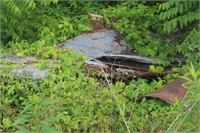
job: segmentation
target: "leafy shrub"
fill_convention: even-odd
[[[37,132],[52,132],[56,131],[71,132],[94,131],[105,132],[124,132],[128,130],[123,120],[125,120],[131,132],[134,131],[165,131],[173,121],[175,116],[170,115],[180,107],[174,105],[170,106],[163,102],[155,99],[151,100],[143,99],[139,102],[137,99],[139,95],[147,94],[152,91],[158,89],[164,85],[164,81],[160,80],[159,81],[153,80],[149,85],[149,81],[142,79],[132,80],[129,85],[126,85],[122,82],[118,82],[114,84],[110,83],[104,83],[111,87],[107,88],[93,78],[85,75],[87,72],[82,66],[85,57],[80,56],[69,50],[56,49],[52,49],[51,54],[55,54],[52,58],[57,59],[58,65],[56,66],[45,66],[53,69],[44,82],[38,81],[33,81],[26,79],[15,79],[10,74],[1,72],[0,86],[2,91],[1,100],[2,108],[1,119],[3,120],[0,126],[2,130],[7,132],[22,131],[26,132],[30,131]],[[42,57],[43,50],[45,50],[44,46],[38,53],[38,57]],[[181,131],[188,129],[184,127]],[[153,126],[148,123],[154,123],[154,126]]]
[[[191,61],[195,62],[195,61],[199,62],[200,58],[199,51],[200,51],[199,47],[200,33],[199,29],[200,25],[199,23],[200,17],[199,2],[197,1],[169,1],[159,5],[160,12],[161,12],[159,16],[161,20],[165,21],[163,29],[164,31],[169,33],[171,32],[175,32],[176,34],[180,39],[179,41],[180,45],[177,45],[178,52],[182,54],[186,57],[186,61]]]
[[[51,5],[51,0],[45,0],[37,2],[30,0],[30,1],[26,0],[22,1],[2,1],[2,9],[1,11],[2,15],[1,19],[2,23],[1,36],[2,34],[1,41],[5,46],[10,42],[9,46],[12,45],[10,41],[14,42],[28,41],[30,44],[39,40],[44,40],[46,45],[54,45],[64,41],[69,38],[91,29],[87,19],[87,12],[95,10],[99,10],[93,8],[89,9],[86,3],[89,3],[90,7],[98,5],[98,3],[85,2],[67,1],[62,1],[58,2],[57,0],[53,0],[53,3],[59,3],[55,5]],[[99,7],[104,6],[101,4],[99,4]]]

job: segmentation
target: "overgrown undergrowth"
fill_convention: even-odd
[[[125,120],[128,127],[131,132],[136,131],[167,131],[165,130],[174,131],[174,130],[181,131],[197,131],[199,118],[198,119],[199,94],[198,90],[199,80],[197,77],[195,84],[190,92],[194,93],[195,90],[197,94],[193,94],[194,98],[190,101],[190,105],[197,102],[188,115],[184,110],[185,102],[179,102],[174,105],[169,105],[157,99],[148,100],[144,98],[138,101],[137,96],[147,94],[152,91],[158,89],[174,79],[178,77],[178,75],[167,75],[164,79],[154,80],[150,82],[145,79],[134,79],[127,85],[121,81],[113,83],[109,80],[103,84],[99,82],[94,78],[87,75],[91,73],[82,66],[84,57],[78,55],[68,50],[59,50],[55,51],[59,65],[52,67],[53,71],[49,74],[49,78],[43,82],[41,81],[34,81],[26,79],[15,79],[7,74],[1,72],[1,117],[2,121],[1,126],[2,131],[10,132],[18,130],[26,132],[30,131],[39,132],[52,132],[56,131],[73,132],[86,132],[90,131],[93,132],[97,131],[102,132],[123,132],[127,131],[127,127],[125,125]],[[186,120],[182,119],[187,115]]]
[[[179,132],[198,132],[200,128],[199,125],[199,89],[200,84],[199,75],[199,56],[198,37],[194,36],[196,41],[183,41],[188,38],[168,39],[162,36],[169,37],[162,29],[163,20],[156,19],[159,15],[158,9],[162,2],[151,4],[147,2],[91,2],[89,1],[85,2],[73,0],[74,1],[61,1],[56,4],[34,2],[36,5],[26,2],[31,6],[28,8],[18,1],[13,1],[15,6],[10,11],[9,9],[12,4],[7,1],[3,3],[1,12],[3,12],[1,19],[1,44],[0,51],[6,53],[13,53],[19,56],[31,55],[39,58],[48,59],[55,59],[59,64],[55,66],[43,65],[41,69],[47,68],[51,68],[52,72],[48,76],[47,80],[43,81],[39,80],[19,79],[12,76],[7,72],[0,70],[0,88],[1,108],[0,117],[1,121],[0,126],[0,131],[7,132],[68,132],[154,132],[170,131]],[[83,61],[87,58],[77,54],[72,51],[63,49],[58,49],[54,46],[63,41],[91,29],[86,14],[88,12],[100,13],[104,15],[107,27],[115,29],[121,33],[123,38],[131,44],[138,54],[153,57],[158,57],[161,59],[159,63],[163,68],[173,62],[175,57],[181,56],[185,61],[179,63],[179,68],[172,69],[181,69],[182,74],[170,74],[162,78],[155,79],[150,81],[146,79],[134,78],[127,84],[121,81],[112,82],[112,80],[107,79],[105,74],[103,83],[97,80],[93,71],[86,69],[83,65]],[[175,105],[170,105],[158,99],[149,99],[143,98],[138,101],[138,96],[147,94],[164,86],[180,76],[186,76],[191,75],[194,77],[193,85],[187,90],[191,97],[186,101],[177,101]],[[170,29],[171,33],[174,30],[173,34],[181,34],[184,32],[174,27]],[[172,8],[176,4],[171,3],[172,7],[164,8],[161,9],[165,10]],[[7,70],[11,69],[15,65],[7,65]],[[185,105],[190,106],[189,110],[185,111]],[[190,24],[184,24],[189,30]],[[196,26],[196,19],[191,24]],[[189,11],[190,7],[186,10],[184,6],[185,11]],[[197,12],[195,9],[190,12]],[[151,37],[156,34],[156,38]],[[194,65],[189,65],[190,61]],[[15,9],[19,6],[19,10]]]

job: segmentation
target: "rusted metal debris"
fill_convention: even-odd
[[[96,60],[100,61],[100,62],[96,62],[96,66],[98,65],[105,64],[110,68],[105,70],[111,70],[106,72],[112,72],[112,75],[118,75],[113,77],[117,77],[119,79],[120,74],[121,74],[121,78],[131,79],[132,78],[135,76],[137,77],[141,77],[145,78],[150,77],[161,76],[165,74],[171,73],[171,71],[157,72],[150,72],[149,69],[150,65],[156,64],[156,59],[153,59],[136,55],[132,55],[116,54],[107,54],[95,59]],[[124,76],[125,74],[125,78]]]
[[[150,65],[155,65],[157,60],[151,58],[139,56],[134,54],[133,50],[129,44],[125,42],[121,36],[114,30],[110,29],[106,29],[103,25],[102,27],[104,17],[96,14],[88,13],[88,19],[92,26],[92,30],[76,37],[68,40],[57,47],[62,48],[71,48],[76,52],[89,57],[89,60],[85,60],[85,67],[92,68],[100,72],[112,73],[113,78],[123,78],[143,77],[143,78],[150,77],[161,76],[171,72],[167,70],[163,72],[153,72],[149,71]],[[14,55],[8,56],[4,56],[4,54],[0,52],[0,71],[3,71],[3,65],[1,62],[9,64],[15,64],[20,65],[19,67],[10,71],[10,74],[17,76],[21,78],[26,77],[27,73],[30,79],[36,79],[39,77],[44,80],[46,78],[46,74],[52,70],[50,69],[41,70],[33,67],[37,60],[36,58],[27,56],[22,58]],[[176,103],[176,99],[181,99],[186,98],[186,89],[181,85],[187,82],[183,79],[177,79],[177,80],[158,90],[144,96],[145,97],[152,97],[161,99],[170,104]],[[49,60],[49,62],[55,63]],[[26,66],[20,66],[23,64]]]
[[[133,76],[142,77],[148,77],[159,76],[170,72],[167,71],[163,72],[150,72],[149,70],[149,66],[155,64],[156,64],[157,59],[147,58],[149,57],[144,57],[136,55],[133,54],[133,50],[129,44],[125,42],[121,36],[114,30],[110,29],[107,29],[100,24],[102,24],[104,19],[103,16],[98,15],[96,14],[88,13],[88,18],[93,28],[92,32],[87,32],[68,40],[60,45],[62,45],[62,48],[67,48],[72,49],[76,52],[89,57],[90,60],[85,61],[85,66],[89,68],[92,68],[98,71],[111,72],[115,75],[115,73],[121,73],[121,75],[127,74],[126,75],[127,78],[133,78]]]
[[[103,20],[103,16],[95,14],[89,13],[88,14],[88,18],[93,28],[91,31],[84,33],[76,37],[70,39],[65,42],[61,43],[58,47],[66,48],[70,48],[74,50],[76,52],[87,56],[91,59],[93,59],[101,56],[107,54],[118,54],[128,50],[131,50],[131,46],[127,43],[124,41],[119,41],[121,40],[119,35],[115,30],[111,29],[107,29],[103,26],[101,24]]]
[[[143,78],[161,76],[172,72],[166,69],[164,72],[153,72],[149,71],[150,65],[156,65],[157,59],[154,59],[146,57],[139,56],[134,54],[133,50],[129,44],[125,42],[121,36],[114,30],[110,29],[106,29],[103,25],[102,27],[104,17],[96,14],[88,13],[88,18],[92,26],[92,30],[76,37],[68,40],[61,44],[63,48],[72,48],[75,52],[80,53],[89,57],[89,60],[85,61],[85,67],[92,68],[100,72],[111,73],[112,77],[117,79],[127,77],[125,78],[141,77]],[[178,79],[173,82],[162,88],[149,94],[143,97],[153,97],[158,98],[165,101],[170,104],[176,103],[176,99],[181,99],[186,98],[186,88],[183,87],[182,84],[188,82],[183,79]]]
[[[103,26],[104,21],[104,17],[100,15],[91,13],[88,13],[88,19],[92,27],[92,30],[87,33],[90,33],[92,32],[103,31],[107,29]]]
[[[187,90],[184,86],[183,88],[183,84],[188,83],[186,82],[189,82],[184,79],[180,78],[174,81],[162,88],[158,90],[144,96],[144,97],[148,97],[157,98],[162,100],[170,104],[172,104],[176,103],[176,100],[180,100],[188,98],[188,96],[186,92],[187,92]],[[188,86],[192,84],[187,84]]]
[[[127,49],[127,46],[124,46],[120,44],[116,41],[116,37],[117,35],[115,31],[113,30],[108,30],[104,31],[100,31],[92,33],[85,33],[74,38],[70,39],[60,45],[62,45],[62,48],[70,48],[74,50],[76,52],[87,56],[91,59],[93,58],[100,57],[105,54],[112,53],[121,53],[122,51]]]

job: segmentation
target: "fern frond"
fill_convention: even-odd
[[[199,43],[200,32],[198,28],[199,27],[200,27],[200,26],[196,26],[196,27],[193,28],[189,34],[188,34],[183,42],[184,43],[191,43],[189,44]],[[195,45],[198,46],[200,45]]]
[[[9,10],[15,14],[20,14],[21,12],[20,8],[17,2],[18,1],[4,0],[6,1],[2,1],[1,5],[2,3],[2,6],[9,8],[7,9],[11,9]]]
[[[186,13],[192,9],[194,9],[198,8],[198,2],[194,1],[189,1],[191,2],[185,1],[170,1],[166,2],[160,5],[159,7],[160,13],[161,11],[160,16],[160,20],[166,20],[173,19],[173,18]]]
[[[159,6],[159,10],[167,10],[174,5],[175,2],[173,1],[169,2],[166,2],[160,5]]]
[[[183,28],[185,26],[186,26],[191,23],[195,21],[196,21],[200,20],[200,18],[198,17],[200,14],[200,12],[194,13],[196,12],[190,12],[182,16],[180,16],[165,23],[163,29],[165,31],[169,33],[173,31],[178,27]]]
[[[36,6],[36,4],[34,0],[23,0],[24,4],[28,6],[29,9],[34,9]]]
[[[160,10],[164,10],[164,12],[161,12],[159,18],[160,16],[160,20],[170,20],[165,23],[164,22],[163,29],[164,31],[169,33],[176,30],[179,26],[181,29],[189,24],[194,22],[200,20],[200,13],[198,7],[198,5],[199,3],[195,1],[169,1],[160,5]]]

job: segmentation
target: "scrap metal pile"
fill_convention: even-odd
[[[156,64],[157,59],[154,59],[137,55],[134,54],[133,50],[129,44],[125,42],[119,34],[115,30],[111,29],[107,29],[100,24],[103,22],[103,16],[98,15],[96,14],[88,13],[88,18],[93,28],[90,32],[84,33],[76,37],[72,38],[61,44],[59,46],[63,48],[73,49],[76,52],[89,57],[89,60],[85,60],[85,64],[88,68],[92,68],[99,72],[112,73],[116,79],[118,74],[120,79],[125,77],[127,78],[140,77],[146,78],[147,77],[155,77],[164,75],[171,72],[170,71],[158,72],[153,72],[149,71],[149,66]],[[176,99],[181,99],[186,98],[186,88],[183,87],[182,84],[188,82],[182,79],[178,79],[173,82],[162,88],[161,89],[144,96],[145,97],[152,97],[161,99],[170,104],[176,103]]]
[[[65,48],[74,50],[76,52],[89,57],[89,60],[86,60],[85,63],[86,67],[95,69],[96,71],[108,73],[112,73],[115,77],[122,78],[127,77],[125,78],[142,77],[144,78],[149,77],[153,77],[162,76],[171,72],[167,70],[163,72],[153,72],[149,71],[149,67],[156,64],[157,59],[154,59],[137,55],[134,54],[133,50],[129,44],[125,42],[121,36],[115,30],[111,29],[107,29],[100,24],[103,22],[103,16],[98,15],[89,13],[88,18],[93,28],[91,31],[82,34],[76,37],[70,39],[58,45],[59,48]],[[8,56],[4,56],[4,54],[0,52],[0,59],[3,61],[14,61],[15,64],[20,64],[20,67],[10,71],[11,74],[15,76],[19,76],[20,78],[25,77],[25,73],[28,73],[30,75],[30,79],[36,79],[37,77],[41,77],[41,79],[45,80],[46,76],[52,69],[39,70],[41,69],[33,67],[35,63],[34,63],[36,59],[33,57],[18,57],[14,55]],[[181,99],[185,98],[186,94],[186,89],[181,85],[187,81],[182,79],[178,79],[165,87],[152,93],[145,96],[146,97],[153,97],[161,99],[171,104],[175,103],[176,99]],[[0,70],[3,69],[3,65],[0,64]],[[54,61],[48,60],[51,62],[55,63]]]
[[[169,71],[161,72],[150,72],[149,70],[149,66],[152,65],[156,64],[157,59],[154,59],[133,54],[133,50],[129,44],[125,42],[115,30],[111,29],[106,29],[99,23],[103,21],[103,16],[98,15],[89,13],[88,17],[93,27],[93,30],[89,32],[85,33],[82,34],[78,36],[68,40],[65,42],[59,45],[59,47],[65,48],[72,49],[76,52],[89,57],[89,60],[85,61],[85,63],[87,67],[96,69],[98,71],[111,72],[112,70],[113,74],[118,73],[126,74],[127,79],[128,78],[132,78],[133,76],[140,77],[150,77],[162,75],[168,73],[169,73]]]

